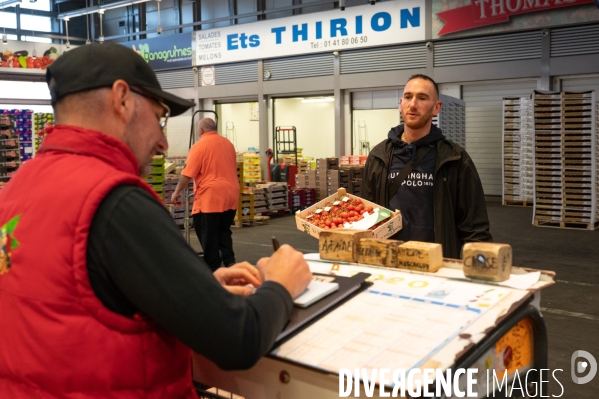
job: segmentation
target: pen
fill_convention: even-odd
[[[278,250],[280,246],[279,242],[275,236],[272,236],[273,251],[274,251]]]

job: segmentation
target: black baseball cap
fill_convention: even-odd
[[[130,48],[111,42],[104,42],[81,46],[64,53],[59,57],[47,68],[46,79],[51,95],[52,105],[67,95],[89,90],[105,87],[111,87],[116,80],[122,79],[131,86],[140,87],[164,102],[171,109],[171,116],[180,115],[194,105],[194,102],[186,100],[162,90],[155,73],[144,59]]]

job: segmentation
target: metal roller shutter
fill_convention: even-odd
[[[576,55],[599,54],[599,42],[597,38],[599,34],[599,23],[592,25],[552,29],[551,34],[551,49],[550,51],[551,57],[559,57]]]
[[[194,73],[192,69],[187,69],[183,70],[180,70],[161,72],[156,73],[158,80],[160,84],[163,89],[170,89],[183,88],[194,87]]]
[[[541,58],[541,38],[542,36],[540,31],[531,31],[509,34],[505,34],[486,37],[479,37],[455,40],[442,41],[435,44],[434,59],[434,67],[444,66],[474,64],[492,62],[499,62],[530,59]]]
[[[256,61],[250,61],[250,62],[216,65],[215,68],[215,84],[218,85],[239,83],[252,82],[258,82],[258,69]],[[202,85],[200,80],[199,84]],[[201,79],[200,75],[198,78]]]
[[[474,162],[481,178],[485,195],[502,195],[502,97],[528,97],[537,86],[537,80],[528,80],[526,81],[504,81],[486,84],[468,85],[463,85],[463,99],[466,103],[466,140],[467,150]]]
[[[584,77],[571,77],[563,78],[561,82],[561,90],[567,92],[576,92],[594,90],[599,94],[599,74],[598,76]]]
[[[270,80],[278,80],[302,78],[306,77],[325,76],[333,75],[334,71],[334,58],[332,53],[319,54],[264,60],[264,70],[271,72]]]

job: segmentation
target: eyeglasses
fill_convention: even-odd
[[[168,119],[170,116],[170,110],[169,106],[156,97],[135,87],[130,87],[130,90],[135,93],[142,96],[153,100],[157,102],[165,111],[164,115],[161,117],[159,117],[159,125],[163,131],[166,126]]]

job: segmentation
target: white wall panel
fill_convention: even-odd
[[[462,90],[463,99],[466,103],[466,148],[476,167],[481,178],[485,195],[502,195],[502,97],[528,97],[537,86],[537,80],[527,80],[525,81],[503,81],[464,85]]]
[[[243,103],[219,104],[216,110],[219,116],[219,123],[218,130],[220,134],[227,137],[232,142],[235,147],[237,152],[246,152],[249,146],[259,148],[259,121],[254,121],[250,120],[250,102]],[[260,149],[260,155],[264,155],[266,149]]]
[[[169,145],[168,156],[187,156],[189,147],[189,143],[192,112],[189,110],[181,115],[169,118],[166,132]],[[196,125],[198,120],[196,115]]]
[[[274,99],[275,126],[295,126],[297,133],[297,147],[303,149],[303,155],[318,158],[331,157],[335,156],[334,117],[334,102],[302,103],[300,98]]]
[[[596,76],[578,77],[569,77],[561,79],[561,91],[570,92],[575,92],[595,90],[599,94],[599,75]]]
[[[370,144],[370,149],[387,138],[389,130],[399,124],[399,113],[398,108],[394,109],[353,110],[353,154],[360,155],[359,141],[367,139]]]

